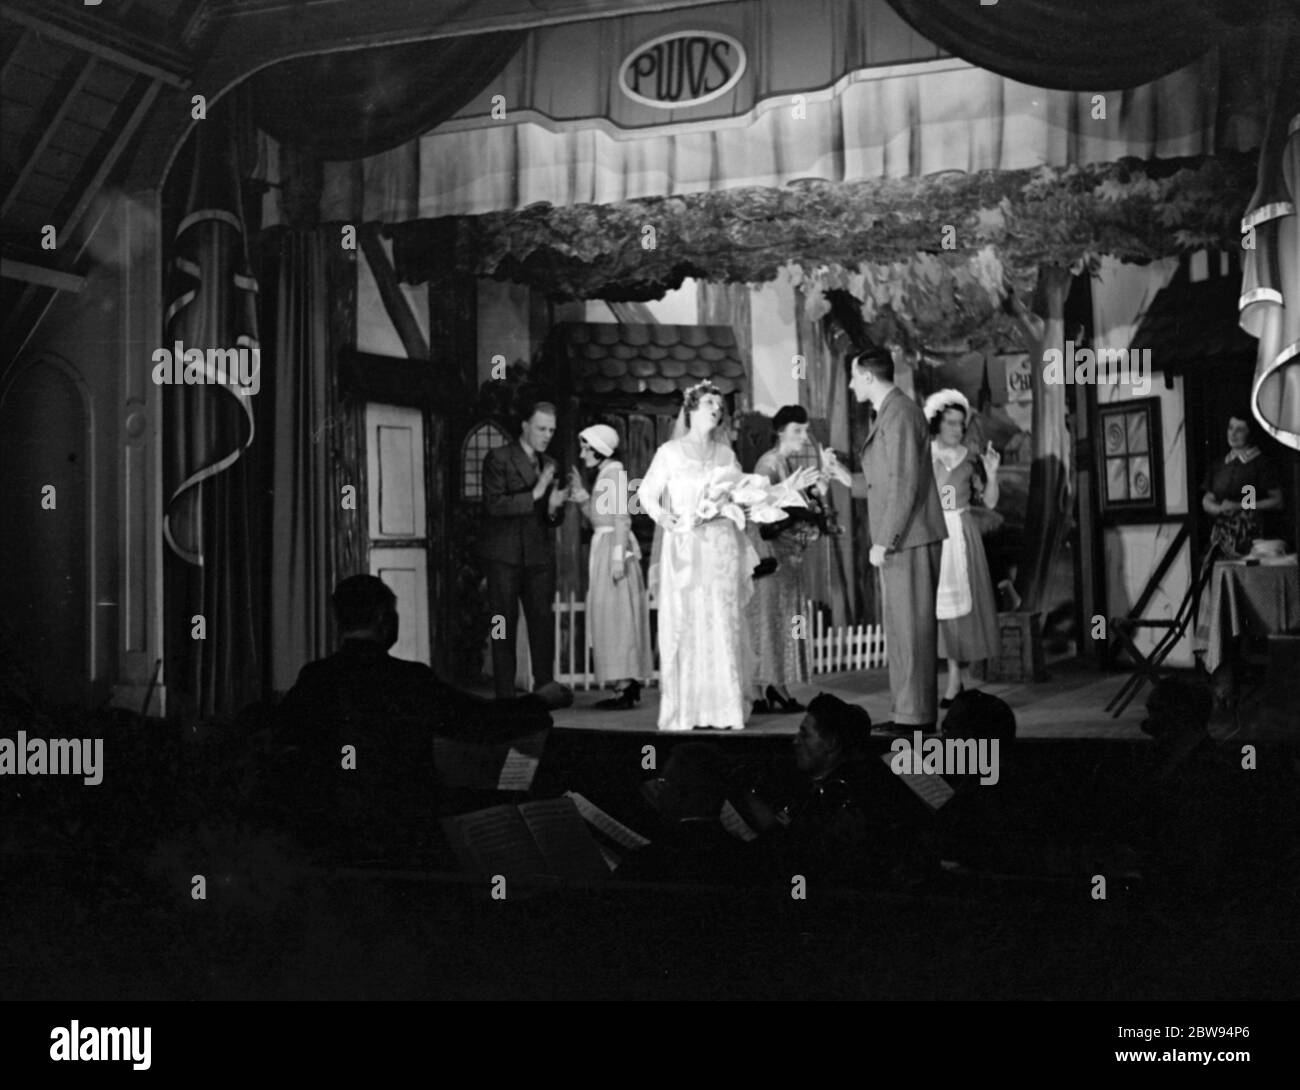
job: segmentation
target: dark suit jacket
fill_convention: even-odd
[[[539,500],[535,501],[531,494],[539,476],[519,441],[494,449],[485,458],[483,471],[484,517],[480,556],[484,560],[530,567],[550,565],[554,560],[554,529],[563,522],[565,511],[563,505],[552,514],[548,514],[548,501],[551,489]],[[555,460],[542,453],[543,464],[555,466]]]
[[[378,733],[392,749],[401,727],[411,723],[416,729],[408,741],[411,750],[431,758],[433,734],[484,741],[510,737],[550,726],[549,713],[535,696],[491,703],[445,683],[425,664],[394,658],[378,643],[348,638],[338,652],[303,667],[295,685],[278,708],[283,740],[290,744],[317,744],[327,729],[337,731],[343,743],[374,739]]]
[[[931,463],[929,428],[921,407],[900,390],[894,389],[884,399],[863,449],[862,462],[867,489],[869,523],[873,545],[884,545],[889,552],[913,548],[947,538],[946,526]]]
[[[434,734],[487,743],[547,729],[551,716],[535,696],[499,702],[484,701],[444,683],[424,664],[396,659],[377,643],[349,638],[335,654],[303,666],[296,683],[277,710],[277,801],[292,827],[310,846],[336,854],[367,857],[419,848],[436,829],[437,792],[433,747]],[[344,770],[342,746],[355,746],[355,769]]]

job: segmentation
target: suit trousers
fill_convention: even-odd
[[[554,662],[554,634],[552,608],[556,582],[553,564],[526,567],[519,565],[490,561],[486,564],[488,606],[493,617],[499,615],[505,618],[505,638],[491,640],[495,694],[499,698],[513,697],[515,691],[517,623],[521,598],[528,634],[534,683],[538,687],[553,680]]]
[[[889,673],[893,722],[900,725],[933,724],[937,722],[937,641],[936,596],[943,542],[934,542],[888,554],[881,567],[883,594],[883,617]]]

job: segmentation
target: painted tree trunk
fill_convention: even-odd
[[[1064,352],[1064,308],[1073,278],[1068,268],[1045,265],[1040,270],[1031,313],[1019,306],[1019,315],[1029,353],[1033,396],[1032,425],[1032,463],[1023,541],[1016,588],[1021,597],[1023,612],[1035,612],[1042,608],[1053,563],[1069,531],[1073,487],[1071,459],[1071,439],[1066,426],[1065,385],[1044,383],[1044,353],[1051,350]]]

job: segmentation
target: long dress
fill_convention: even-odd
[[[803,547],[787,532],[765,542],[755,526],[750,536],[760,557],[775,557],[778,566],[775,572],[754,581],[754,594],[747,608],[747,616],[757,658],[756,679],[759,683],[786,686],[808,681],[806,639],[794,639],[794,619],[806,609],[803,574]],[[774,485],[787,479],[795,469],[774,448],[762,455],[755,466],[753,473],[763,475]]]
[[[680,518],[679,528],[665,533],[657,587],[661,698],[658,721],[660,731],[684,731],[699,727],[742,729],[749,711],[746,695],[753,676],[753,655],[744,631],[745,608],[753,592],[752,571],[758,559],[745,534],[725,517],[690,525],[711,471],[737,465],[733,451],[716,443],[705,462],[693,457],[679,440],[670,440],[657,451],[637,493],[642,507],[657,522],[664,509]]]
[[[981,536],[969,509],[976,490],[976,478],[984,479],[983,465],[975,454],[969,451],[952,467],[941,459],[938,444],[932,446],[932,463],[948,529],[948,537],[945,541],[939,591],[938,656],[966,663],[996,657],[1000,650],[996,602]],[[946,588],[944,574],[955,551],[964,558],[964,582]],[[944,617],[945,590],[952,612],[959,612],[960,616]],[[970,606],[961,612],[967,601]]]
[[[586,612],[597,683],[603,686],[623,679],[646,680],[653,673],[653,663],[649,625],[640,560],[640,548],[631,530],[631,518],[627,510],[627,479],[622,464],[610,458],[602,464],[583,509],[594,529],[590,549]],[[621,562],[626,575],[620,580],[614,580],[614,549],[621,539],[628,559]]]

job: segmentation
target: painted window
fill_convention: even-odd
[[[463,500],[482,500],[482,476],[484,459],[491,449],[510,443],[510,438],[500,426],[490,421],[484,421],[471,429],[463,443],[461,453],[461,490]]]

